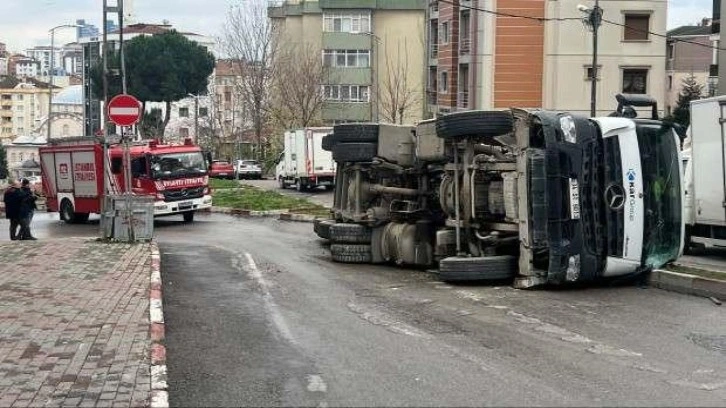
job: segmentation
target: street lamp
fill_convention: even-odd
[[[75,28],[81,26],[74,24],[66,24],[62,25],[59,25],[50,29],[49,31],[51,35],[50,64],[48,73],[49,75],[49,85],[48,90],[49,94],[48,111],[47,136],[46,142],[50,142],[51,136],[51,126],[52,122],[51,118],[52,110],[53,85],[54,55],[55,51],[54,46],[54,37],[56,29],[65,28]]]
[[[380,57],[380,47],[382,42],[380,38],[372,32],[364,32],[363,34],[368,36],[372,38],[377,45],[377,47],[374,47],[373,52],[371,57],[375,59],[375,63],[371,63],[372,76],[375,81],[375,122],[379,122],[379,115],[380,107],[379,102],[380,96],[379,87],[380,83],[379,79],[380,73],[377,69],[374,69],[374,65],[378,66],[379,61]]]
[[[591,115],[592,117],[596,116],[596,87],[598,68],[597,64],[598,44],[598,30],[601,24],[602,20],[603,9],[599,7],[599,0],[595,0],[595,6],[592,8],[579,4],[576,8],[587,15],[583,19],[583,23],[588,30],[592,31],[593,35],[593,53],[592,57],[591,82]]]

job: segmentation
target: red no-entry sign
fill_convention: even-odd
[[[125,94],[120,94],[111,99],[108,105],[108,118],[114,123],[119,126],[131,126],[139,121],[141,114],[141,104],[135,97]]]

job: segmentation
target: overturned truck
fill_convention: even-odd
[[[351,263],[387,263],[431,268],[437,264],[441,281],[478,281],[514,279],[514,287],[527,288],[543,285],[590,281],[639,274],[679,257],[683,244],[681,165],[678,139],[671,126],[655,118],[633,119],[621,117],[587,118],[561,112],[516,110],[502,111],[471,111],[454,113],[421,122],[416,127],[379,124],[346,124],[335,126],[333,133],[325,137],[323,147],[332,151],[337,167],[335,197],[330,219],[315,221],[314,228],[319,237],[329,240],[333,261]]]

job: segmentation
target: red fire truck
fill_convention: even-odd
[[[192,143],[191,139],[186,139],[183,145],[161,145],[154,141],[131,145],[132,194],[155,196],[154,216],[182,214],[185,222],[192,222],[195,211],[212,207],[212,200],[208,186],[207,161],[200,147]],[[40,155],[43,189],[47,199],[48,211],[59,212],[61,219],[68,223],[87,222],[90,213],[100,213],[104,193],[103,176],[103,146],[95,137],[54,139],[48,146],[40,147]],[[123,166],[123,150],[121,145],[111,145],[108,151],[108,182],[110,195],[124,193],[125,185]]]

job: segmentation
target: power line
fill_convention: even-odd
[[[452,0],[438,0],[439,2],[457,6],[464,9],[480,11],[481,12],[498,16],[523,19],[537,21],[543,23],[553,21],[559,22],[566,21],[574,21],[572,20],[582,21],[582,18],[576,17],[549,18],[543,17],[537,17],[513,14],[485,9],[478,7],[458,4]],[[605,23],[630,29],[630,30],[649,34],[657,37],[669,39],[676,42],[686,43],[712,49],[726,51],[726,48],[717,47],[712,45],[699,43],[695,41],[670,37],[666,34],[662,34],[627,26],[624,24],[605,19],[600,20]]]

